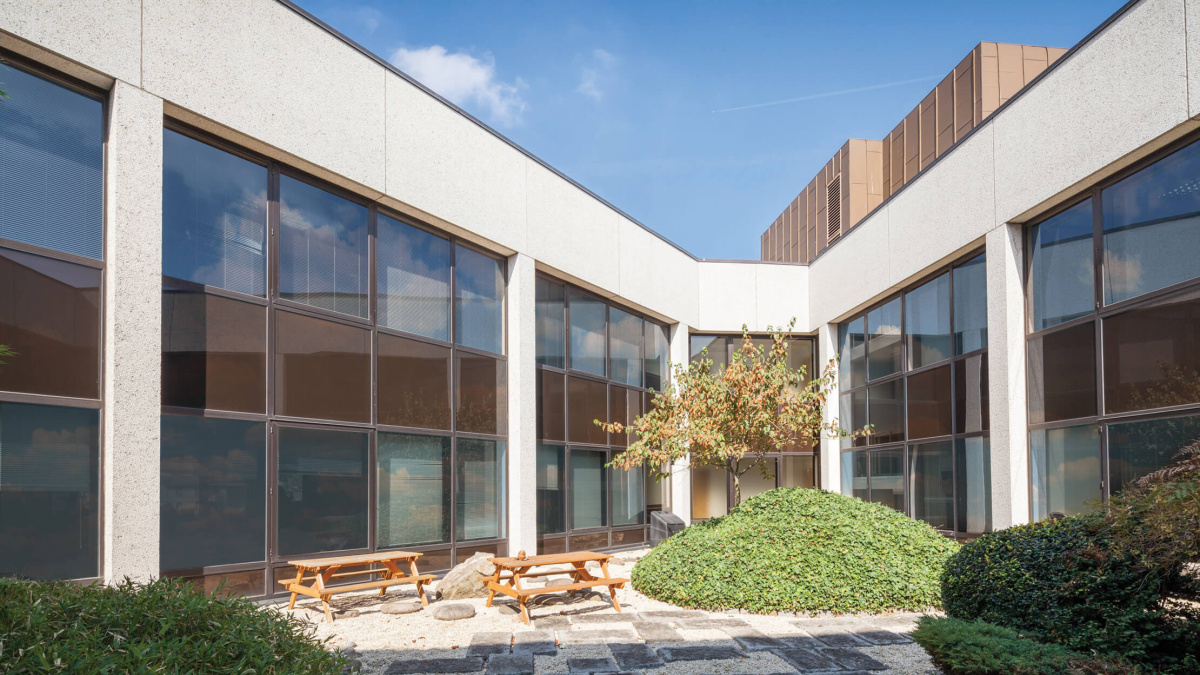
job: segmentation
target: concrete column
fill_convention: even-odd
[[[161,316],[163,148],[163,101],[118,79],[111,91],[106,161],[106,204],[104,316],[105,354],[103,403],[103,516],[104,520],[103,577],[110,584],[127,577],[144,583],[159,574],[160,496]]]
[[[507,315],[508,374],[508,535],[510,556],[522,550],[533,556],[537,549],[536,512],[537,499],[536,490],[536,419],[537,415],[536,382],[535,260],[527,255],[518,253],[508,258]]]
[[[840,452],[840,439],[825,436],[821,440],[818,485],[826,491],[841,493]],[[830,360],[836,358],[838,353],[838,332],[836,324],[822,324],[818,331],[818,350],[819,360],[814,367],[818,376]],[[840,420],[838,380],[835,378],[823,411],[823,419],[826,424]],[[841,426],[849,431],[846,424],[842,421]]]
[[[674,463],[671,469],[670,488],[670,510],[687,524],[691,523],[691,478],[687,459]],[[669,347],[669,360],[672,365],[672,372],[678,366],[686,368],[690,358],[690,329],[688,325],[680,323],[672,326],[670,330]]]
[[[1029,518],[1025,329],[1023,272],[1024,266],[1023,227],[1015,225],[1001,225],[986,235],[988,315],[988,353],[990,412],[990,437],[993,528],[997,530],[1027,522]]]

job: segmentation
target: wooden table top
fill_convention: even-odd
[[[545,565],[577,563],[579,562],[606,561],[612,558],[611,554],[600,553],[588,551],[531,556],[521,559],[515,557],[493,558],[488,560],[496,565],[505,568],[530,567]]]
[[[344,556],[287,561],[288,565],[304,569],[311,569],[339,565],[358,565],[397,560],[408,560],[420,557],[422,553],[399,551],[385,551],[375,553]]]

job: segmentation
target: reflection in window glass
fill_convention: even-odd
[[[909,489],[912,501],[912,517],[926,522],[936,529],[951,530],[954,526],[954,483],[953,444],[949,441],[910,445]]]
[[[0,249],[0,344],[9,346],[15,354],[0,369],[0,390],[15,392],[98,399],[100,395],[100,270],[6,249]],[[2,100],[0,110],[9,102]]]
[[[633,423],[641,413],[641,392],[610,384],[609,422],[618,422],[627,426]],[[628,432],[610,434],[609,444],[616,446],[627,446],[631,436]]]
[[[886,505],[905,514],[904,455],[904,448],[890,448],[870,451],[870,497],[869,501]]]
[[[854,451],[840,453],[841,468],[842,495],[855,497],[865,501],[869,500],[868,453],[864,450]]]
[[[646,524],[645,491],[645,469],[638,467],[628,471],[618,468],[612,468],[612,494],[613,526]]]
[[[503,352],[503,329],[504,268],[501,261],[457,244],[455,250],[455,315],[457,344],[499,354]]]
[[[458,402],[456,421],[458,431],[499,435],[507,434],[507,393],[506,362],[497,359],[458,352],[457,357],[458,378],[457,382]]]
[[[898,298],[866,314],[868,352],[867,376],[870,381],[901,371],[902,346],[901,341],[901,300]]]
[[[103,166],[104,108],[101,102],[16,68],[4,67],[0,79],[9,97],[0,102],[0,237],[24,243],[99,260],[103,253]]]
[[[1108,425],[1109,490],[1114,495],[1132,482],[1171,463],[1174,456],[1182,449],[1200,441],[1200,416],[1188,416]]]
[[[276,311],[275,404],[277,414],[288,416],[361,422],[369,422],[371,381],[370,364],[370,331],[347,325],[282,311]]]
[[[99,575],[99,410],[93,410],[0,402],[0,543],[0,575],[12,575],[38,579],[92,578]]]
[[[950,358],[951,353],[950,298],[950,274],[945,274],[905,295],[905,328],[911,370]]]
[[[951,415],[951,366],[947,365],[909,376],[907,380],[907,410],[909,439],[917,439],[948,435],[952,434]]]
[[[1094,303],[1093,252],[1093,218],[1091,201],[1087,200],[1031,228],[1030,232],[1031,250],[1030,277],[1033,311],[1033,330],[1038,331],[1092,313]]]
[[[1194,143],[1102,191],[1103,241],[1103,286],[1105,304],[1111,304],[1200,276],[1200,193],[1196,189],[1196,177],[1200,172],[1200,143]]]
[[[565,291],[563,286],[542,278],[536,278],[536,302],[535,306],[536,324],[536,364],[559,368],[565,368],[564,301]]]
[[[1099,431],[1095,424],[1082,426],[1032,431],[1030,437],[1031,499],[1034,522],[1055,514],[1074,515],[1091,510],[1091,502],[1100,500],[1100,454]]]
[[[606,375],[606,305],[602,302],[572,289],[568,291],[569,301],[570,351],[570,368],[600,376]]]
[[[788,360],[788,365],[794,370],[799,370],[803,367],[804,375],[801,382],[807,382],[812,379],[815,367],[814,360],[814,353],[815,341],[806,339],[794,339],[789,341]]]
[[[378,334],[377,384],[378,410],[379,423],[396,426],[450,430],[450,379],[451,351],[448,347],[382,334]]]
[[[669,363],[669,345],[666,328],[647,320],[644,324],[645,342],[645,387],[655,391],[664,391],[668,379]]]
[[[280,198],[279,271],[279,298],[359,317],[368,317],[368,211],[366,207],[282,174],[279,179]]]
[[[905,426],[904,403],[904,381],[900,379],[867,388],[869,422],[873,428],[869,441],[870,445],[882,444],[904,440]]]
[[[703,336],[691,336],[690,341],[690,361],[694,363],[702,359],[706,359],[712,362],[711,368],[714,372],[719,371],[727,365],[727,339],[723,337]]]
[[[561,533],[566,531],[566,495],[565,474],[566,470],[565,449],[560,446],[538,445],[537,450],[536,484],[537,496],[537,531],[539,535]]]
[[[266,309],[262,306],[208,294],[167,287],[163,292],[162,325],[162,404],[169,406],[261,413],[266,412]]]
[[[958,361],[954,364],[955,386],[955,433],[966,433],[989,430],[989,394],[987,353],[983,353]]]
[[[368,538],[368,433],[280,427],[278,431],[278,467],[277,526],[279,555],[289,555],[366,548]]]
[[[175,415],[161,415],[161,478],[160,569],[171,570],[263,561],[266,553],[266,423]]]
[[[1107,413],[1123,412],[1189,404],[1200,402],[1200,350],[1196,347],[1200,336],[1200,291],[1192,290],[1103,320],[1105,407]]]
[[[859,318],[853,321],[839,325],[839,379],[842,388],[847,388],[860,386],[865,382],[866,360],[865,349],[866,339],[864,327],[864,318]]]
[[[866,426],[867,398],[867,391],[861,389],[840,396],[840,423],[842,428],[848,432],[853,432],[861,430]],[[866,446],[869,440],[864,434],[854,438],[847,436],[841,438],[841,448]]]
[[[635,386],[642,386],[642,357],[641,352],[642,328],[642,319],[615,308],[610,308],[610,337],[609,376],[614,381]]]
[[[450,292],[451,258],[450,241],[386,216],[380,213],[377,217],[377,261],[378,325],[443,341],[450,341]]]
[[[1047,334],[1028,343],[1029,379],[1029,402],[1030,424],[1036,424],[1096,415],[1096,388],[1094,324],[1090,322],[1060,331]]]
[[[986,436],[955,440],[957,531],[966,533],[979,534],[992,531],[991,500],[990,441]]]
[[[773,458],[765,458],[756,463],[754,457],[747,457],[738,461],[738,471],[746,471],[740,476],[739,483],[741,501],[743,502],[750,497],[774,489],[776,485],[777,461]],[[764,468],[766,473],[764,477]]]
[[[561,374],[542,370],[539,374],[538,409],[538,439],[562,441],[566,440],[565,431],[565,377]]]
[[[728,475],[725,470],[709,467],[692,466],[689,471],[690,475],[692,502],[692,519],[707,519],[726,515],[728,511]]]
[[[505,537],[505,443],[501,441],[460,438],[457,442],[457,476],[458,480],[456,537],[458,541],[498,538]]]
[[[782,469],[780,475],[780,487],[790,487],[811,488],[815,486],[814,457],[810,456],[788,456],[782,458]]]
[[[163,164],[163,275],[256,296],[264,297],[266,288],[267,168],[168,129],[164,133]]]
[[[377,442],[378,466],[377,535],[379,548],[422,545],[449,542],[451,526],[451,439],[447,437],[386,433],[379,433]]]
[[[608,422],[608,405],[607,386],[603,383],[577,377],[568,377],[568,432],[570,442],[603,445],[607,444],[607,432],[595,423],[596,419],[602,422]]]
[[[987,301],[986,256],[982,254],[953,269],[954,305],[954,354],[963,354],[987,347]]]
[[[572,506],[571,523],[572,529],[582,529],[607,526],[607,499],[608,495],[607,482],[608,470],[604,467],[607,460],[607,453],[603,451],[574,448],[571,452],[570,462],[571,480],[571,502]]]

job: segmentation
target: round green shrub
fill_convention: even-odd
[[[1059,644],[1078,652],[1118,657],[1164,672],[1196,672],[1200,667],[1200,631],[1195,610],[1162,597],[1163,584],[1155,571],[1115,545],[1101,515],[1073,517],[1014,527],[981,537],[966,545],[950,559],[942,578],[942,605],[949,616],[966,620],[979,620],[1013,629],[1042,642]]]
[[[696,524],[665,540],[637,563],[630,578],[634,588],[647,596],[679,606],[715,610],[737,608],[759,612],[788,611],[876,612],[900,609],[918,611],[939,604],[938,580],[947,559],[959,545],[926,525],[888,507],[816,489],[778,488],[749,498],[727,516]]]
[[[184,673],[337,675],[349,661],[343,655],[326,651],[321,643],[305,635],[302,623],[274,608],[260,608],[244,598],[208,595],[182,580],[159,580],[144,586],[127,581],[114,587],[84,586],[69,582],[48,583],[3,579],[0,583],[0,672],[41,673]]]

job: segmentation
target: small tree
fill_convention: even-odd
[[[673,365],[674,379],[664,392],[655,392],[651,408],[631,424],[595,422],[611,433],[634,433],[638,438],[610,463],[625,470],[648,464],[656,468],[691,456],[691,465],[722,469],[732,476],[735,505],[740,503],[740,477],[758,467],[765,477],[769,474],[763,460],[765,454],[784,450],[788,446],[817,443],[824,432],[832,438],[846,435],[837,422],[824,423],[821,413],[837,373],[836,360],[831,360],[819,376],[806,381],[806,368],[793,369],[788,362],[789,334],[785,331],[771,329],[773,341],[769,348],[754,345],[744,325],[742,342],[726,367],[715,372],[706,353],[685,368],[679,364]],[[739,461],[748,456],[755,460],[741,467]],[[666,474],[656,470],[655,477],[661,480]]]

